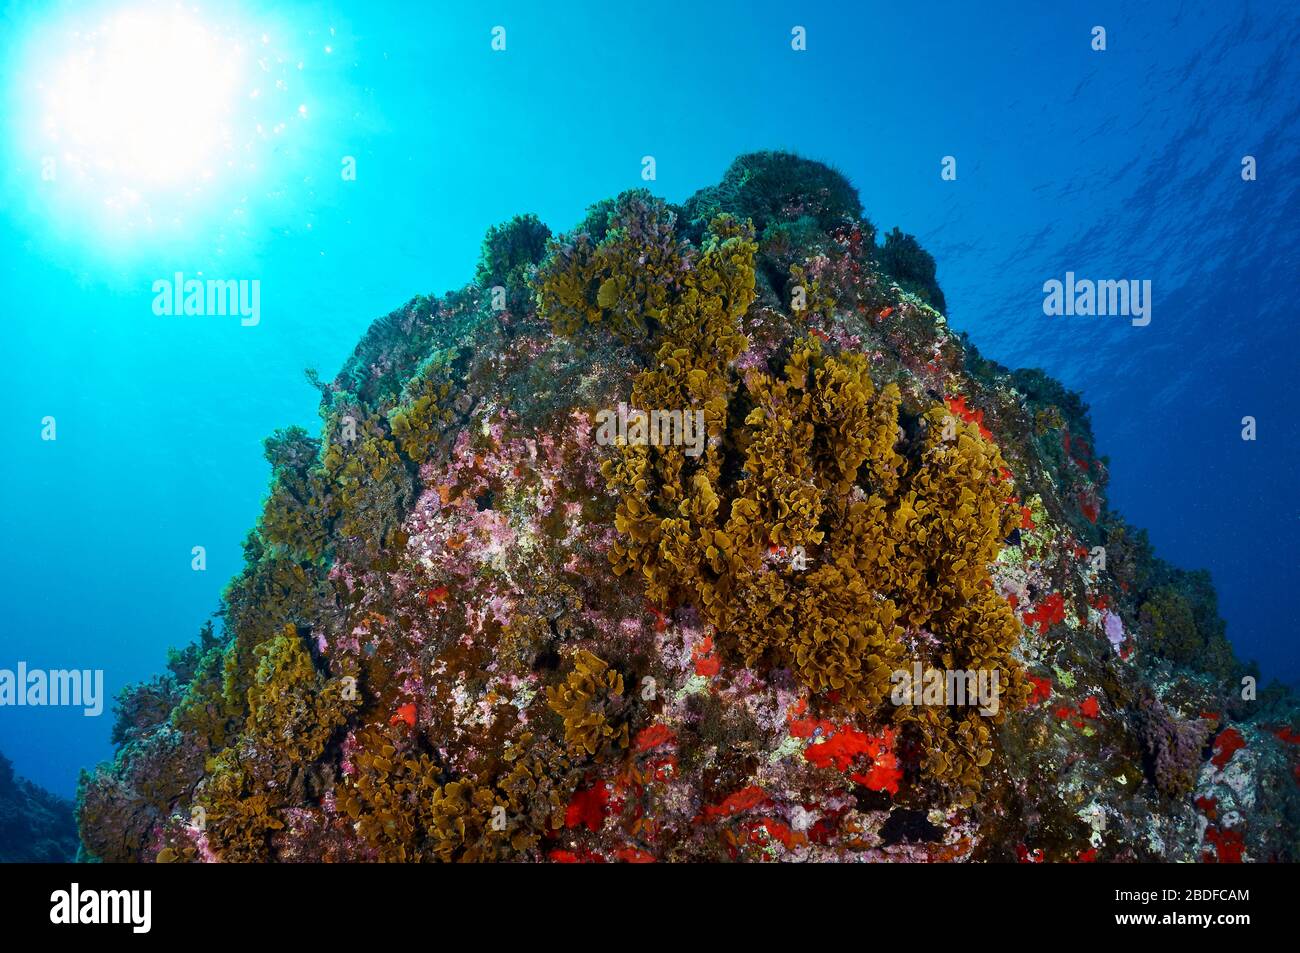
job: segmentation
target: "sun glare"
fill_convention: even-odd
[[[201,7],[190,0],[87,0],[87,4],[32,18],[9,80],[11,108],[3,112],[14,174],[38,185],[27,191],[27,211],[53,241],[86,241],[125,257],[165,243],[204,238],[221,253],[247,235],[251,218],[282,199],[286,183],[306,180],[295,170],[308,150],[319,147],[321,73],[313,68],[329,54],[308,52],[310,29],[278,15],[251,14],[235,1]]]
[[[200,185],[236,161],[233,127],[240,104],[246,53],[238,43],[217,33],[194,14],[175,8],[130,10],[111,15],[96,30],[77,32],[43,77],[41,119],[46,145],[64,172],[93,181],[126,202],[143,190]]]

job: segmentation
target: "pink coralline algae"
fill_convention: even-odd
[[[1103,620],[1106,637],[1113,647],[1118,651],[1126,636],[1121,617],[1108,609],[1103,612]]]

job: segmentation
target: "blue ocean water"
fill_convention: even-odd
[[[8,411],[0,416],[0,568],[8,593],[0,623],[0,667],[103,668],[109,693],[161,670],[167,647],[191,640],[241,563],[240,543],[258,515],[269,472],[260,440],[288,423],[316,428],[316,396],[302,369],[333,375],[371,320],[418,294],[456,288],[470,280],[484,230],[520,211],[534,211],[557,232],[577,223],[589,203],[643,183],[641,157],[656,157],[654,191],[676,202],[718,179],[737,153],[779,147],[836,165],[856,183],[873,222],[915,233],[936,257],[953,324],[999,362],[1043,367],[1090,402],[1099,451],[1111,459],[1110,501],[1176,565],[1211,569],[1234,646],[1271,676],[1298,681],[1296,479],[1300,430],[1290,400],[1299,351],[1287,307],[1297,280],[1300,11],[1291,3],[1016,4],[712,4],[500,3],[489,12],[416,3],[110,3],[6,3],[0,57],[0,289],[4,297]],[[68,57],[103,48],[103,24],[134,10],[156,19],[181,10],[231,68],[231,108],[177,95],[186,61],[149,59],[128,110],[98,117],[92,144],[51,140],[51,117],[70,122],[61,93]],[[75,709],[0,709],[0,747],[29,778],[70,795],[79,769],[109,755],[110,713],[89,719]],[[1081,277],[1150,279],[1153,320],[1044,316],[1042,284],[1071,270]],[[155,316],[153,283],[175,275],[258,280],[261,318]],[[190,160],[163,183],[142,173],[151,155]],[[1258,440],[1241,440],[1242,417],[1257,418]],[[790,49],[793,26],[806,27],[807,51]],[[940,178],[942,157],[957,159],[956,181]],[[206,571],[191,569],[192,547],[206,547]],[[1257,158],[1258,179],[1242,181],[1245,155]],[[57,441],[40,439],[45,416],[57,420]],[[1095,25],[1106,27],[1107,49],[1090,48]],[[493,27],[505,27],[506,50],[492,50]]]

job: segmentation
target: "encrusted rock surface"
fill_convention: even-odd
[[[73,860],[77,853],[77,836],[72,803],[14,774],[12,762],[0,753],[0,863],[19,862],[53,863]]]

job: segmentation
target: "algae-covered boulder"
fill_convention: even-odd
[[[53,863],[73,860],[77,853],[77,837],[73,803],[15,775],[11,761],[0,753],[0,863],[19,862]]]
[[[532,215],[490,230],[475,284],[441,298],[420,297],[375,323],[333,381],[321,381],[321,431],[281,430],[266,442],[273,477],[263,517],[245,542],[246,566],[225,592],[220,620],[161,682],[129,694],[117,758],[82,780],[81,837],[92,856],[143,861],[240,860],[1297,860],[1296,707],[1286,693],[1243,691],[1253,673],[1232,657],[1207,579],[1166,566],[1106,502],[1106,478],[1081,399],[1038,371],[1007,371],[947,326],[933,258],[897,228],[879,242],[850,183],[831,168],[785,153],[741,156],[720,183],[676,207],[639,190],[598,203],[572,234],[554,235]]]

